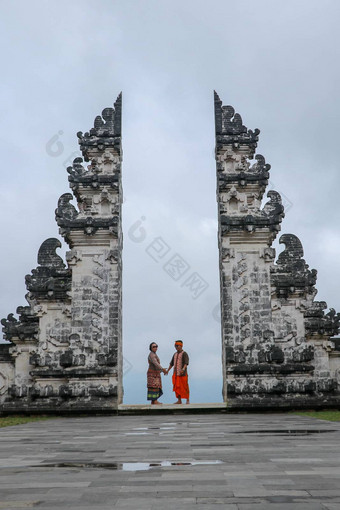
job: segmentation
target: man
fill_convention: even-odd
[[[187,367],[189,363],[189,357],[187,353],[183,350],[183,342],[180,340],[175,340],[175,347],[176,351],[173,356],[166,373],[170,371],[173,366],[174,370],[172,378],[173,386],[173,391],[175,392],[177,400],[174,404],[182,404],[182,398],[186,400],[186,404],[189,404],[189,391],[188,380]]]

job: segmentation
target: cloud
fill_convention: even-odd
[[[339,77],[339,3],[333,0],[288,2],[215,0],[209,4],[201,0],[161,2],[155,0],[127,2],[122,0],[101,2],[100,7],[88,0],[45,4],[34,0],[30,3],[12,2],[3,6],[1,35],[5,51],[2,58],[2,97],[0,139],[2,154],[2,189],[0,194],[2,246],[1,255],[1,317],[25,303],[24,275],[35,267],[38,248],[45,238],[59,236],[53,213],[59,196],[68,190],[66,162],[78,148],[75,133],[90,129],[96,115],[112,104],[119,91],[123,89],[123,187],[126,200],[123,207],[124,243],[124,347],[126,358],[132,357],[135,373],[145,370],[145,351],[151,337],[162,340],[165,360],[171,355],[173,336],[182,336],[190,347],[193,373],[206,377],[205,366],[216,368],[221,351],[220,327],[212,313],[219,301],[218,259],[216,229],[217,214],[212,90],[216,88],[225,104],[233,104],[249,128],[259,127],[261,132],[258,150],[272,166],[271,179],[276,189],[286,195],[291,205],[282,224],[282,232],[296,233],[304,245],[306,262],[318,269],[318,296],[339,310],[340,300],[337,285],[340,274],[338,262],[339,242],[336,233],[339,227],[339,166],[337,149],[340,126]],[[210,286],[196,301],[180,280],[176,282],[165,270],[163,261],[155,262],[145,250],[157,235],[170,246],[169,257],[178,254],[190,265],[188,275],[196,271]],[[143,215],[148,238],[142,243],[132,242],[127,231]],[[53,157],[46,152],[46,145],[59,131],[63,150],[60,156]],[[221,372],[218,368],[214,385],[219,396],[222,383]],[[125,397],[131,400],[134,389],[130,384]]]

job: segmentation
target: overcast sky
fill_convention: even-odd
[[[0,312],[1,318],[25,303],[24,276],[37,266],[36,257],[40,245],[47,237],[59,237],[54,212],[59,196],[68,190],[66,167],[78,152],[76,132],[88,130],[104,107],[111,106],[119,92],[123,90],[123,182],[124,274],[123,343],[125,357],[130,364],[124,380],[126,402],[145,402],[147,344],[154,339],[158,342],[161,361],[166,366],[173,351],[173,339],[182,338],[191,360],[189,374],[193,401],[220,401],[222,383],[220,326],[215,311],[219,302],[216,187],[214,143],[213,89],[217,90],[224,104],[232,104],[248,128],[261,130],[258,152],[271,164],[271,187],[282,193],[287,209],[281,233],[295,233],[303,243],[307,263],[318,270],[318,298],[340,311],[339,217],[340,55],[340,2],[336,0],[237,0],[188,0],[34,1],[0,0],[0,34],[2,51],[0,137],[2,159],[0,200],[1,248],[1,281]],[[150,255],[150,245],[157,237],[169,247],[166,260],[178,253],[189,266],[187,275],[197,272],[209,287],[195,300],[182,280],[175,282]],[[142,222],[145,234],[139,243],[133,233],[137,221]],[[170,378],[164,381],[166,392],[163,401],[172,402]]]

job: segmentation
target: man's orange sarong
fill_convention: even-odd
[[[176,394],[176,398],[180,398],[189,399],[188,375],[178,376],[177,374],[173,373],[172,379],[173,385],[173,390]]]

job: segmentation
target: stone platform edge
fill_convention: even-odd
[[[340,410],[340,401],[334,401],[332,402],[305,402],[304,404],[297,402],[293,405],[264,405],[262,406],[257,403],[253,405],[249,402],[242,404],[229,402],[228,404],[224,403],[206,403],[184,404],[180,405],[172,404],[155,405],[145,404],[120,404],[115,406],[109,407],[94,406],[91,408],[84,406],[72,408],[55,407],[21,406],[0,408],[0,416],[18,415],[39,415],[62,416],[84,416],[107,415],[117,416],[140,415],[169,414],[204,414],[213,413],[217,414],[252,413],[285,413],[290,411],[313,410]]]

